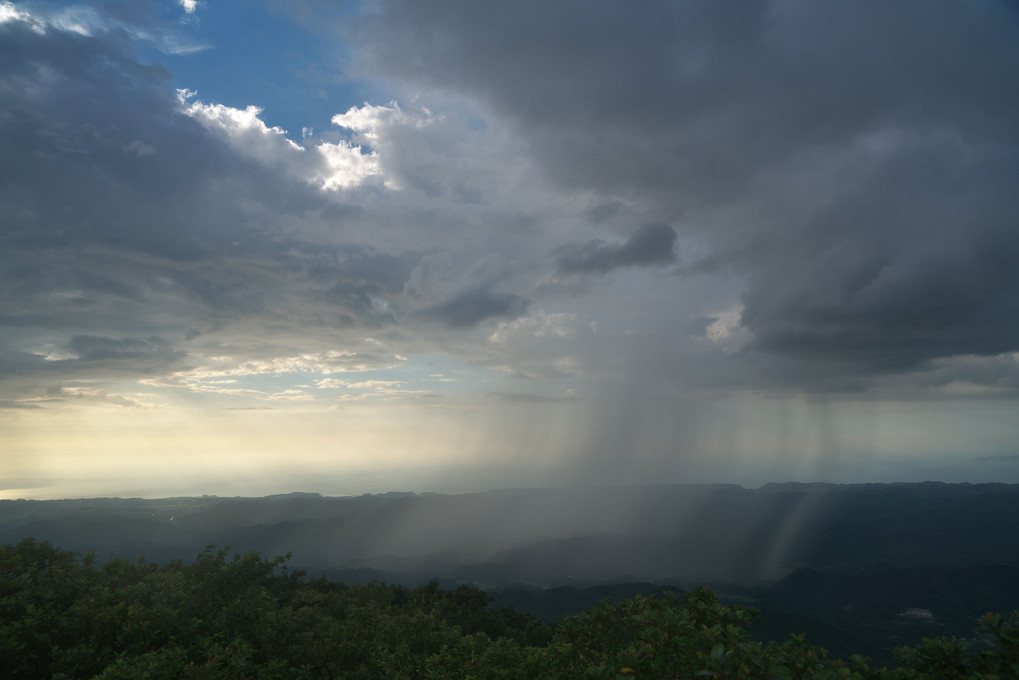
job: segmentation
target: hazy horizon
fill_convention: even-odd
[[[64,2],[0,2],[0,498],[273,494],[297,490],[344,496],[397,490],[458,492],[510,487],[663,483],[874,482],[1019,482],[1019,191],[1019,11],[1010,3],[819,3],[791,0],[715,3],[598,0],[483,4],[445,0]]]
[[[669,482],[634,482],[616,485],[608,484],[532,484],[520,486],[513,485],[492,487],[451,485],[443,489],[408,486],[385,487],[366,487],[360,490],[334,483],[319,486],[318,490],[283,487],[270,484],[258,485],[245,484],[232,491],[226,485],[218,491],[206,491],[173,493],[173,486],[161,492],[152,484],[135,487],[144,491],[133,492],[129,486],[124,486],[122,493],[113,488],[115,493],[100,493],[80,495],[62,495],[54,489],[46,494],[29,497],[5,496],[1,500],[59,501],[116,499],[125,500],[154,500],[178,498],[258,499],[291,496],[319,496],[323,498],[349,498],[406,494],[423,496],[434,495],[446,496],[525,491],[590,491],[624,489],[684,487],[737,487],[747,491],[761,491],[767,487],[793,484],[844,487],[864,485],[916,485],[931,484],[964,485],[998,484],[1013,485],[1018,483],[988,477],[974,481],[970,479],[946,480],[927,479],[874,481],[867,479],[831,481],[809,479],[793,480],[775,480],[759,483],[742,483],[729,481]]]

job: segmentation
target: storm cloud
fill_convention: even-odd
[[[600,240],[594,240],[578,246],[563,246],[556,250],[557,265],[560,271],[566,273],[604,273],[620,267],[633,266],[659,266],[668,264],[676,260],[673,249],[676,239],[676,232],[672,227],[662,224],[651,224],[640,227],[624,243],[610,244]]]
[[[1006,3],[852,3],[832,6],[806,2],[674,3],[565,2],[467,8],[452,0],[424,7],[400,0],[386,0],[368,22],[369,36],[392,49],[365,49],[365,69],[459,91],[516,130],[543,171],[565,188],[589,190],[634,212],[676,226],[678,240],[694,248],[683,264],[687,272],[726,272],[744,279],[741,325],[751,336],[747,350],[806,359],[817,370],[881,373],[913,370],[940,356],[997,354],[1019,350],[1019,242],[1015,226],[1018,129],[1012,115],[1019,103],[1019,46],[1015,8]],[[560,272],[604,272],[625,264],[662,263],[669,235],[662,227],[618,246],[597,239],[555,253]]]
[[[426,318],[441,322],[451,328],[470,328],[484,320],[496,317],[507,318],[515,318],[525,313],[530,301],[526,299],[510,293],[496,293],[485,286],[463,292],[435,306],[422,311],[421,315]]]

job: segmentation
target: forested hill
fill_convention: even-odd
[[[750,583],[779,579],[800,568],[945,567],[1019,565],[1019,485],[926,483],[849,485],[781,484],[750,491],[737,486],[676,486],[511,490],[455,495],[401,493],[338,498],[299,493],[263,498],[92,499],[48,501],[0,501],[0,543],[13,543],[30,536],[69,550],[92,550],[101,561],[111,555],[152,560],[190,559],[207,545],[229,546],[241,553],[254,550],[271,555],[292,553],[295,566],[349,580],[381,579],[416,584],[432,579],[491,584],[518,582],[548,585],[641,581],[693,584],[708,582]]]
[[[0,677],[12,680],[63,678],[176,680],[180,678],[278,680],[320,679],[398,680],[448,678],[561,680],[702,678],[760,680],[930,680],[948,678],[1000,679],[1019,677],[1019,616],[985,615],[970,639],[933,639],[898,651],[896,663],[886,669],[856,655],[847,661],[829,659],[826,651],[795,636],[783,642],[763,644],[746,640],[746,628],[755,618],[753,611],[720,603],[710,590],[603,603],[550,626],[511,610],[490,608],[487,594],[465,585],[449,592],[433,584],[417,589],[376,584],[350,586],[321,579],[309,580],[287,570],[283,560],[208,550],[189,563],[109,560],[100,567],[92,559],[27,539],[15,546],[0,546]]]

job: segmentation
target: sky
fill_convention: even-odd
[[[457,492],[507,487],[668,483],[1019,481],[1019,10],[1009,2],[747,0],[742,2],[584,0],[454,1],[182,0],[73,3],[1,1],[0,6],[0,498],[270,494],[298,490],[338,495],[399,490]]]

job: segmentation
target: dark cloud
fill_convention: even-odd
[[[41,373],[49,369],[48,362],[40,355],[7,347],[0,347],[0,380]]]
[[[746,181],[760,169],[803,149],[864,130],[899,124],[936,128],[946,123],[981,126],[1015,138],[1017,134],[1005,104],[1017,96],[1002,88],[1019,79],[1009,62],[1016,56],[1014,11],[1005,3],[985,3],[978,6],[921,2],[886,4],[871,2],[834,6],[760,0],[735,6],[719,3],[649,1],[637,7],[612,0],[544,2],[533,0],[514,6],[467,7],[457,0],[445,0],[423,7],[409,0],[385,0],[375,3],[362,31],[365,67],[411,81],[458,89],[522,123],[521,131],[534,141],[533,150],[559,174],[618,193],[621,187],[659,188],[687,199],[727,180]]]
[[[649,224],[639,228],[624,243],[612,244],[599,240],[593,240],[581,245],[559,247],[556,260],[559,271],[566,273],[605,273],[620,267],[635,266],[663,266],[675,261],[676,257],[673,249],[677,234],[671,226],[663,224]]]
[[[991,355],[1019,349],[1019,236],[1012,217],[1019,208],[1019,200],[1003,179],[1019,170],[1015,161],[982,154],[950,140],[924,139],[875,154],[865,169],[867,175],[816,201],[822,206],[794,228],[776,228],[755,238],[752,252],[733,256],[749,282],[743,297],[743,325],[755,334],[754,346],[765,351],[801,355],[883,370],[909,370],[937,357],[974,354]]]
[[[391,312],[381,306],[378,300],[383,298],[373,298],[371,294],[374,290],[377,296],[381,292],[370,282],[342,281],[333,285],[324,295],[325,299],[328,303],[348,312],[341,317],[349,319],[350,323],[354,323],[356,319],[359,324],[368,327],[378,327],[395,323],[395,318]]]
[[[6,217],[0,228],[0,240],[7,248],[79,246],[90,243],[135,249],[163,256],[191,258],[203,253],[266,248],[265,217],[281,210],[310,209],[324,203],[313,190],[271,168],[240,158],[181,113],[170,73],[161,66],[138,64],[131,42],[122,31],[98,31],[92,36],[51,29],[39,34],[24,22],[10,21],[0,24],[0,106],[5,113],[0,122],[0,209]]]
[[[744,282],[742,327],[751,333],[746,357],[776,356],[780,366],[802,361],[802,370],[777,370],[775,383],[811,381],[826,372],[851,378],[915,370],[940,357],[999,354],[1019,350],[1019,196],[1014,189],[1019,141],[1019,14],[1010,2],[811,3],[762,0],[748,3],[651,2],[635,5],[612,1],[469,5],[453,0],[422,5],[407,0],[382,0],[363,25],[362,67],[366,72],[459,92],[514,129],[544,173],[561,187],[597,194],[601,219],[627,209],[676,226],[680,237],[704,251],[683,259],[685,271],[736,276]],[[594,242],[558,253],[560,271],[599,272],[641,260],[624,247]]]
[[[961,386],[969,389],[971,395],[977,397],[1000,396],[1011,396],[1019,390],[1019,358],[1010,353],[996,356],[975,356],[971,355],[934,360],[928,369],[914,376],[912,383],[918,387],[940,390]],[[962,396],[957,389],[954,396]]]
[[[76,335],[69,340],[60,355],[50,356],[8,348],[0,348],[0,379],[25,378],[46,380],[51,379],[65,380],[83,377],[99,376],[105,378],[139,377],[187,369],[189,357],[187,353],[175,347],[168,341],[159,337],[137,338],[128,337],[117,338],[89,335]]]
[[[470,328],[487,319],[494,318],[515,318],[525,313],[530,301],[517,295],[509,293],[496,293],[485,287],[479,287],[459,294],[446,301],[422,311],[421,315],[425,318],[439,322],[451,328]]]
[[[186,356],[183,352],[175,351],[166,340],[156,337],[142,339],[136,338],[126,338],[118,339],[87,335],[78,335],[71,338],[68,348],[77,355],[77,361],[86,362],[135,360],[139,359],[170,362],[177,361]]]

